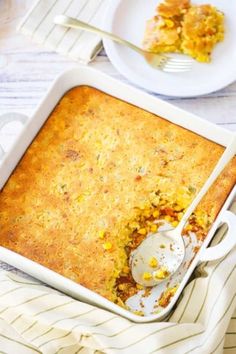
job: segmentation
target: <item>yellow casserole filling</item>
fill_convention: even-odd
[[[224,14],[211,5],[191,5],[189,0],[166,0],[158,6],[156,15],[152,19],[147,22],[143,45],[146,50],[156,53],[165,52],[174,52],[186,54],[201,62],[210,62],[212,50],[216,44],[224,39]]]

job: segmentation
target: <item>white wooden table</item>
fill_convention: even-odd
[[[10,111],[22,112],[28,115],[30,115],[43,96],[45,91],[56,76],[77,63],[55,53],[46,50],[32,43],[28,37],[16,33],[16,27],[21,18],[32,4],[33,0],[0,0],[0,55],[3,61],[2,66],[0,61],[0,114]],[[224,125],[227,129],[236,130],[236,81],[235,83],[218,92],[201,98],[183,99],[163,98],[170,101],[180,107],[197,114],[204,118],[217,124]],[[103,51],[91,66],[103,71],[119,79],[124,80],[113,67]],[[219,75],[224,75],[223,70]]]
[[[16,27],[21,18],[32,4],[32,0],[0,0],[0,115],[7,112],[13,111],[26,114],[30,116],[36,106],[40,101],[51,82],[58,74],[75,65],[76,63],[55,53],[46,50],[32,43],[28,37],[16,33]],[[199,115],[203,118],[220,125],[224,125],[225,128],[236,131],[236,81],[235,83],[220,91],[204,97],[189,99],[178,99],[163,97],[163,99],[171,101],[173,104]],[[112,66],[103,51],[91,65],[97,69],[103,71],[112,76],[125,81]],[[0,269],[10,269],[7,265],[0,263]],[[223,72],[218,74],[223,75]]]

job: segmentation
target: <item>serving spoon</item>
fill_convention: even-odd
[[[144,286],[155,286],[168,279],[172,274],[176,272],[184,260],[185,252],[185,246],[182,234],[185,224],[209,189],[226,166],[236,153],[236,134],[230,143],[227,147],[207,180],[183,216],[178,226],[173,230],[157,232],[148,236],[130,255],[130,263],[132,275],[136,282]]]
[[[102,37],[108,38],[118,43],[128,47],[143,56],[147,63],[156,69],[171,73],[184,72],[191,70],[193,62],[192,58],[180,58],[180,59],[168,56],[164,54],[159,54],[146,51],[128,41],[123,39],[115,34],[107,32],[91,25],[74,18],[64,15],[57,15],[54,19],[55,24],[70,28],[74,28],[83,30],[94,33]]]

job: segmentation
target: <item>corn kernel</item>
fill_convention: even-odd
[[[81,195],[77,197],[77,201],[80,202],[82,202],[84,200],[84,196],[82,195]]]
[[[160,201],[160,197],[159,196],[155,196],[155,197],[151,199],[151,201],[154,206],[158,206]]]
[[[151,257],[153,258],[150,258],[149,262],[149,266],[153,268],[156,268],[158,266],[158,262],[156,258],[155,257]]]
[[[192,228],[191,224],[188,224],[185,228],[186,231],[191,231],[192,229]]]
[[[145,211],[144,209],[143,215],[146,217],[150,217],[151,215],[151,211],[147,209]]]
[[[170,289],[170,294],[173,296],[176,292],[178,288],[178,286],[176,286]]]
[[[163,218],[168,222],[170,222],[172,219],[173,218],[169,215],[167,215]]]
[[[186,190],[187,189],[183,188],[181,189],[177,192],[181,195],[185,194]]]
[[[155,233],[157,231],[158,227],[156,224],[152,224],[150,230],[151,228],[151,232]]]
[[[136,288],[139,290],[143,290],[144,288],[142,285],[138,284],[136,284]]]
[[[106,242],[103,244],[103,248],[106,250],[110,250],[112,247],[112,246],[111,242]]]
[[[178,213],[178,216],[177,217],[179,221],[181,220],[183,216],[183,212]]]
[[[186,194],[179,195],[177,198],[178,205],[184,209],[189,205],[191,200],[190,196],[185,193]]]
[[[122,301],[120,297],[118,297],[116,301],[117,304],[122,307],[126,309],[127,307],[123,301]]]
[[[181,27],[177,27],[177,33],[180,34],[182,30]]]
[[[118,287],[118,289],[122,291],[123,290],[125,290],[125,284],[119,284]]]
[[[145,210],[146,209],[150,206],[148,202],[142,202],[142,205],[141,203],[139,207],[141,210]]]
[[[200,210],[197,210],[193,213],[198,217],[204,217],[204,212]]]
[[[178,287],[179,286],[176,286],[172,288],[167,288],[167,289],[162,295],[159,301],[158,300],[158,305],[164,307],[166,307],[168,305],[171,298],[175,293],[177,291]]]
[[[206,59],[209,59],[205,56],[207,55],[198,55],[198,61],[203,62],[210,61]]]
[[[134,312],[133,310],[133,314],[140,316],[144,316],[144,312],[143,311],[135,310]]]
[[[168,28],[172,28],[174,26],[174,22],[168,19],[167,20],[166,18],[165,23]]]
[[[98,233],[99,238],[102,239],[103,239],[105,235],[105,231],[104,230],[100,230]]]
[[[130,268],[128,266],[124,266],[124,268],[122,270],[123,273],[128,274],[130,272]]]
[[[153,215],[154,219],[155,218],[159,217],[160,214],[159,210],[155,210],[152,215]]]
[[[119,274],[120,276],[120,271],[116,269],[115,271],[114,269],[114,273],[113,273],[115,278],[118,278]]]
[[[144,228],[142,228],[138,230],[138,233],[142,235],[146,235],[147,234],[147,230]]]
[[[138,222],[131,222],[130,224],[129,222],[129,227],[134,230],[139,228],[140,226]]]
[[[197,222],[199,226],[204,227],[205,225],[204,220],[202,219],[198,219]]]
[[[152,278],[152,274],[148,272],[144,272],[143,275],[143,280],[151,280]]]
[[[155,279],[165,279],[169,274],[169,272],[166,267],[163,267],[159,269],[160,270],[155,271],[154,276]]]
[[[176,220],[172,222],[172,226],[175,227],[178,225],[178,220],[177,222]]]
[[[182,210],[183,208],[181,206],[177,205],[177,207],[176,205],[174,209],[176,209],[174,210],[178,212]]]

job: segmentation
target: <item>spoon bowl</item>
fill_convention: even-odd
[[[130,263],[132,270],[132,276],[136,282],[145,286],[154,286],[166,280],[179,268],[183,261],[185,254],[185,247],[183,239],[176,228],[174,230],[159,232],[148,236],[137,249],[132,252],[130,259]]]

